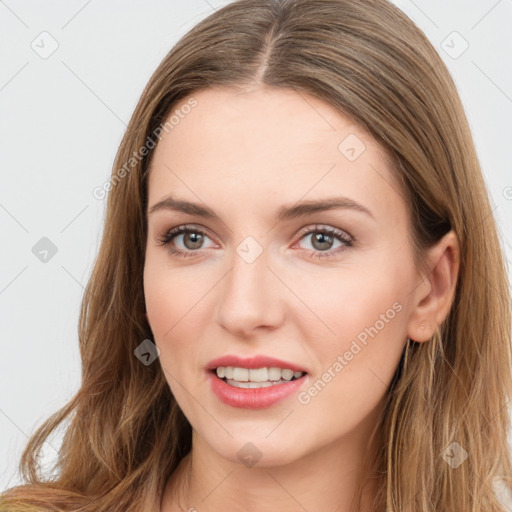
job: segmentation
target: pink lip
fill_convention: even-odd
[[[290,369],[295,372],[299,371],[307,373],[307,370],[293,363],[277,359],[272,357],[261,355],[254,356],[247,358],[240,357],[235,355],[226,355],[210,361],[207,365],[207,370],[214,370],[218,367],[222,366],[225,367],[230,367],[228,366],[254,369],[268,367],[266,368],[275,367],[285,369]]]
[[[227,384],[224,380],[219,378],[214,371],[210,371],[208,377],[210,385],[213,391],[222,402],[233,407],[249,409],[259,409],[268,407],[283,400],[292,394],[296,393],[300,387],[304,384],[307,374],[298,379],[284,383],[260,388],[238,388]]]
[[[233,355],[227,355],[210,361],[207,366],[209,383],[213,391],[222,402],[233,407],[251,409],[258,409],[268,407],[285,399],[296,392],[304,383],[307,377],[307,370],[293,363],[262,355],[245,358]],[[227,367],[239,367],[253,369],[267,367],[277,367],[283,369],[290,369],[296,372],[300,371],[306,374],[298,379],[284,383],[260,388],[238,388],[230,385],[216,375],[215,369],[220,366]]]

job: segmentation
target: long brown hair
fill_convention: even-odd
[[[0,501],[2,512],[26,510],[136,512],[158,511],[156,501],[173,471],[191,448],[191,428],[172,395],[159,363],[145,366],[133,354],[137,346],[152,335],[144,315],[143,274],[146,237],[147,177],[151,151],[135,161],[130,161],[167,120],[177,102],[202,88],[226,85],[261,84],[312,94],[338,109],[368,131],[395,157],[394,171],[407,196],[412,222],[412,238],[419,263],[423,252],[452,228],[460,243],[460,269],[455,297],[450,313],[431,340],[425,343],[408,342],[388,394],[385,412],[379,427],[382,438],[377,461],[382,480],[379,496],[383,507],[392,512],[463,511],[503,511],[493,489],[494,479],[503,474],[511,487],[511,465],[506,436],[509,422],[506,405],[511,395],[511,325],[510,298],[502,248],[466,116],[451,76],[430,42],[408,17],[386,0],[239,0],[228,5],[203,20],[175,45],[152,76],[136,107],[117,154],[111,180],[101,247],[83,298],[79,326],[83,384],[72,400],[43,424],[30,439],[19,466],[27,484],[7,490]],[[46,439],[61,425],[66,427],[53,478],[45,477],[38,469],[37,455]],[[468,457],[458,468],[448,463],[443,454],[455,448]]]

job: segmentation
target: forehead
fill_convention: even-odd
[[[152,158],[149,182],[149,205],[171,193],[194,200],[198,198],[221,205],[226,201],[257,210],[272,197],[280,198],[279,203],[298,201],[301,197],[314,198],[340,193],[362,202],[368,202],[370,195],[374,208],[392,212],[398,208],[405,208],[401,192],[392,171],[392,162],[388,152],[357,124],[330,105],[312,95],[287,89],[269,88],[242,89],[217,87],[196,92],[190,96],[196,101],[193,108],[183,108],[191,98],[185,98],[174,106],[175,121],[168,133],[164,131]]]

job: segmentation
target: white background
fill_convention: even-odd
[[[29,436],[40,423],[69,400],[81,384],[77,330],[79,306],[101,238],[104,202],[94,198],[91,191],[109,179],[113,160],[129,118],[149,77],[176,41],[196,23],[227,2],[199,0],[142,2],[138,1],[61,0],[50,2],[4,0],[0,2],[0,48],[2,65],[0,72],[1,163],[0,216],[2,235],[2,262],[0,268],[0,308],[2,331],[0,365],[0,490],[17,484],[16,470],[21,452]],[[451,70],[466,109],[509,261],[512,254],[512,177],[510,161],[512,142],[512,73],[510,63],[512,52],[512,2],[508,0],[394,1],[425,32]],[[57,253],[44,264],[31,251],[40,238],[47,237],[57,246]],[[463,41],[452,34],[456,30],[470,46],[455,60],[443,50],[446,44],[453,46],[452,54],[462,48]],[[43,60],[30,45],[49,50],[54,39],[58,44],[57,51]]]

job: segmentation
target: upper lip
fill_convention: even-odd
[[[283,369],[290,369],[296,372],[300,371],[301,372],[308,373],[305,369],[299,365],[272,357],[263,355],[257,355],[250,357],[242,357],[235,355],[225,355],[210,361],[207,365],[207,370],[214,370],[219,367],[236,367],[252,369],[276,367]]]

